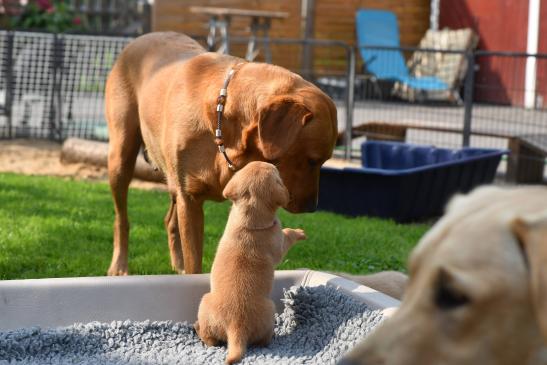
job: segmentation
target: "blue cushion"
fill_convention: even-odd
[[[416,77],[410,76],[406,76],[408,77],[403,77],[397,80],[413,89],[424,90],[438,90],[440,91],[449,89],[449,86],[443,81],[433,76]]]

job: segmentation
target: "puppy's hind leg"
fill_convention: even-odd
[[[209,333],[208,329],[208,325],[204,325],[202,330],[201,324],[200,326],[199,321],[199,320],[194,323],[194,328],[197,334],[206,345],[210,347],[213,346],[217,346],[221,343],[220,342],[216,337]]]
[[[216,322],[210,320],[212,315],[214,315],[214,311],[215,305],[210,303],[212,299],[210,293],[206,293],[203,297],[200,303],[198,314],[198,320],[194,323],[194,328],[197,334],[207,346],[217,346],[222,338],[220,335],[223,330],[217,326],[217,328],[213,328],[211,325],[211,322]]]
[[[254,343],[256,346],[265,347],[269,345],[274,335],[273,324],[272,327],[265,331],[264,335],[257,341]]]
[[[245,336],[243,331],[240,329],[238,324],[233,324],[228,327],[226,334],[227,338],[228,353],[226,359],[226,364],[233,364],[241,360],[246,351],[247,345],[247,340]]]
[[[129,184],[132,179],[136,160],[142,141],[139,125],[139,118],[137,104],[130,95],[119,74],[113,71],[107,83],[106,94],[106,117],[108,122],[109,140],[108,166],[109,180],[114,203],[115,213],[113,244],[113,255],[108,275],[127,275],[128,271],[127,257],[128,253],[128,246],[129,224],[127,210],[127,197]]]
[[[263,306],[259,307],[261,312],[262,320],[256,324],[259,326],[261,335],[256,339],[253,344],[258,346],[265,347],[269,345],[274,335],[274,321],[275,305],[271,299],[267,299]]]
[[[185,274],[184,267],[182,247],[179,230],[177,211],[176,202],[176,193],[173,194],[171,194],[171,200],[169,209],[165,217],[164,221],[166,230],[168,237],[168,242],[170,251],[171,265],[172,269],[179,274]]]

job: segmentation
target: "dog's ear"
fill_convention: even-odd
[[[274,99],[259,111],[258,116],[258,125],[259,147],[262,152],[264,157],[269,160],[274,160],[280,157],[295,141],[298,134],[302,128],[313,116],[309,109],[301,102],[293,97],[283,96],[279,96]]]
[[[533,306],[545,343],[547,343],[547,210],[542,213],[537,215],[516,218],[512,222],[511,227],[521,246],[528,264],[530,273],[529,283]]]

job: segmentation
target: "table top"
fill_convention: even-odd
[[[189,8],[192,13],[196,13],[217,16],[227,16],[225,15],[236,16],[260,17],[267,18],[276,18],[283,19],[288,18],[289,14],[287,12],[271,11],[240,9],[231,8],[211,7],[193,6]]]

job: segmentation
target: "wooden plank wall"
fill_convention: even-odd
[[[411,46],[417,44],[429,26],[429,8],[430,0],[314,0],[313,18],[314,26],[313,38],[341,40],[351,44],[355,44],[355,13],[360,8],[376,8],[394,11],[398,17],[402,44]],[[152,28],[156,31],[172,30],[195,35],[206,35],[208,17],[189,13],[189,7],[194,5],[278,11],[289,12],[289,18],[282,20],[274,20],[270,34],[271,38],[303,38],[303,27],[301,13],[302,2],[298,0],[176,0],[155,0],[152,19]],[[324,48],[314,50],[314,70],[341,72],[345,67],[345,53],[341,48]],[[300,46],[286,45],[272,48],[274,62],[290,69],[299,70],[301,51]],[[249,34],[249,20],[241,18],[234,18],[231,28],[231,34],[245,36]],[[234,47],[233,53],[239,56],[244,56],[244,46]]]
[[[359,8],[369,8],[389,10],[394,12],[397,16],[400,30],[401,44],[411,46],[417,45],[429,26],[430,0],[315,0],[315,38],[337,39],[343,40],[352,44],[355,42],[355,14]]]
[[[300,0],[280,0],[276,1],[252,0],[155,0],[152,18],[152,28],[156,31],[172,30],[189,34],[206,36],[208,32],[208,16],[190,13],[189,8],[193,6],[207,6],[287,12],[290,16],[286,19],[274,19],[270,32],[270,38],[300,38],[301,17]],[[300,63],[300,55],[299,46],[277,46],[272,48],[273,63],[295,70]],[[238,36],[249,36],[250,23],[248,18],[234,17],[230,29],[230,34]],[[230,53],[244,58],[246,49],[245,45],[232,44]],[[262,60],[259,55],[258,60]]]
[[[401,44],[411,46],[417,45],[429,27],[430,0],[315,0],[314,29],[314,37],[320,39],[333,39],[342,40],[352,45],[356,44],[355,15],[359,8],[373,8],[393,11],[397,16],[399,25]],[[345,56],[342,50],[327,50],[319,49],[314,52],[314,69],[329,73],[328,69],[340,70],[345,67]],[[361,64],[358,56],[358,70],[362,69]]]
[[[245,9],[277,11],[281,11],[289,13],[289,18],[284,20],[275,20],[270,33],[272,37],[287,38],[298,38],[300,34],[300,0],[281,0],[275,1],[253,0],[155,0],[154,3],[152,26],[155,31],[173,30],[190,34],[196,34],[207,35],[207,22],[209,18],[207,16],[194,14],[189,11],[190,6],[208,6]],[[248,35],[249,23],[247,19],[238,17],[233,19],[230,29],[233,34],[238,35]]]

